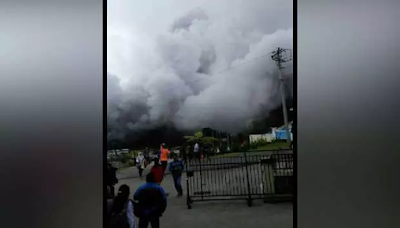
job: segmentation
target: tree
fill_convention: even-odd
[[[219,140],[215,139],[217,138],[211,137],[204,137],[203,133],[200,131],[199,131],[194,134],[195,135],[189,136],[184,136],[185,139],[189,142],[199,142],[204,144],[208,144]]]

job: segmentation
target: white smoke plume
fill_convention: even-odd
[[[272,109],[280,104],[276,66],[269,55],[277,47],[292,48],[293,37],[292,22],[292,1],[272,0],[252,0],[186,1],[180,0],[158,1],[143,1],[121,0],[108,3],[107,65],[108,69],[107,92],[109,137],[121,137],[128,132],[152,128],[169,123],[180,129],[195,129],[206,127],[233,132],[245,128],[252,119],[263,111],[264,116]],[[291,65],[289,61],[284,74],[291,79]]]

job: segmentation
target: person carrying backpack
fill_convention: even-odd
[[[165,192],[163,188],[158,184],[157,184],[153,173],[149,173],[146,177],[146,183],[138,188],[134,195],[135,206],[134,207],[134,213],[139,219],[139,228],[147,228],[150,222],[152,228],[160,228],[159,219],[165,211],[167,205],[167,201]]]
[[[118,192],[118,195],[115,197],[110,206],[110,210],[107,216],[107,228],[135,228],[133,202],[129,199],[130,189],[128,185],[121,185]]]

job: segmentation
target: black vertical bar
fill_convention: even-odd
[[[246,180],[245,167],[246,165],[244,161],[243,162],[243,158],[241,155],[241,169],[240,169],[242,173],[241,175],[242,177],[242,182],[243,186],[246,186]],[[245,192],[241,192],[241,195],[246,194]],[[240,189],[243,190],[243,189],[244,188]]]
[[[217,159],[216,156],[213,156],[212,164],[213,168],[214,177],[213,178],[213,186],[212,190],[214,194],[212,195],[218,194],[218,185],[217,187],[218,182],[217,180],[219,172],[218,173],[217,166],[215,164],[215,159]]]
[[[244,152],[245,161],[246,173],[247,184],[248,196],[248,206],[251,207],[252,205],[252,200],[250,192],[250,185],[249,178],[248,167],[247,154],[248,153]]]
[[[206,164],[204,171],[205,173],[205,180],[204,180],[206,188],[205,190],[206,190],[208,196],[209,186],[210,179],[209,174],[210,176],[209,167],[209,163],[208,159],[205,159],[204,161]]]
[[[216,179],[217,185],[218,194],[221,195],[223,194],[223,191],[221,187],[223,185],[219,186],[221,185],[218,185],[222,183],[222,174],[219,164],[218,160],[219,162],[220,157],[219,157],[214,161],[215,167],[216,169],[218,174]]]
[[[237,175],[238,171],[236,167],[237,159],[239,158],[233,157],[232,158],[232,162],[231,160],[232,166],[232,168],[231,168],[233,176],[232,179],[232,183],[234,186],[234,193],[232,194],[236,195],[240,194],[240,190],[236,182],[237,178]]]
[[[226,172],[226,169],[227,165],[226,165],[228,162],[228,157],[225,157],[221,159],[223,161],[221,162],[222,166],[221,168],[223,171],[224,177],[223,175],[224,181],[224,185],[227,186],[227,183],[229,180],[228,174],[230,174]],[[229,188],[227,187],[225,187],[224,190],[224,195],[229,195],[229,190],[228,192]]]
[[[200,189],[201,199],[203,202],[204,198],[203,187],[202,183],[203,185],[202,174],[202,159],[200,155],[199,158],[200,156],[199,160],[199,164],[200,180]]]
[[[232,195],[236,195],[237,193],[237,187],[235,185],[235,174],[234,161],[235,157],[231,157],[230,160],[230,167],[229,172],[231,175],[230,181],[232,188],[231,196]]]
[[[187,156],[185,156],[185,161],[186,177],[186,181],[187,197],[187,205],[188,209],[191,209],[191,204],[190,193],[190,189],[189,191],[190,186],[191,186],[189,182],[188,171],[188,165]]]

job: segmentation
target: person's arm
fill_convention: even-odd
[[[128,202],[127,209],[127,215],[129,226],[129,228],[134,228],[135,226],[134,215],[133,210],[133,206],[132,201],[129,200]]]

